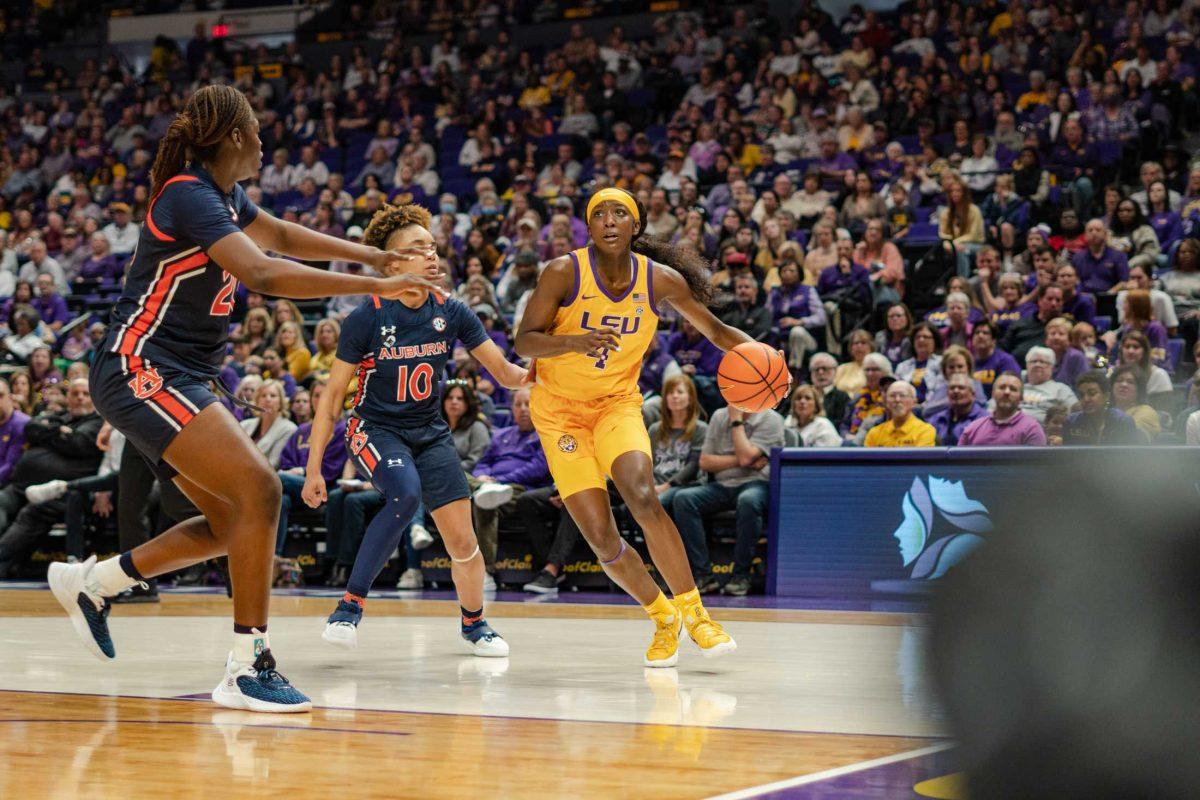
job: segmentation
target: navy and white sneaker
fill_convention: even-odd
[[[76,563],[55,562],[50,565],[47,578],[51,591],[68,614],[76,632],[87,649],[100,660],[107,661],[115,658],[115,649],[109,632],[107,620],[111,609],[110,603],[102,596],[100,587],[91,575],[98,558],[93,555],[85,561]]]
[[[482,657],[495,658],[503,658],[509,656],[509,647],[506,641],[483,620],[479,620],[472,625],[462,628],[461,633],[463,640],[474,655]]]
[[[355,649],[357,645],[357,628],[362,618],[363,608],[357,603],[343,599],[338,602],[337,608],[328,618],[322,638],[331,645],[345,649]]]
[[[283,675],[276,671],[276,663],[270,650],[266,649],[261,652],[252,664],[235,662],[231,652],[228,659],[225,677],[212,693],[212,698],[215,703],[228,708],[268,713],[293,713],[310,711],[312,706],[311,700],[291,685]]]

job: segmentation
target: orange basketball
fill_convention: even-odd
[[[719,366],[717,380],[719,389],[728,404],[748,413],[754,413],[775,407],[788,396],[792,379],[785,360],[780,352],[762,342],[748,342],[739,345],[726,353]]]

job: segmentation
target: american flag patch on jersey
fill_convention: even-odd
[[[635,302],[646,302],[646,295],[642,293],[632,293],[632,300]]]

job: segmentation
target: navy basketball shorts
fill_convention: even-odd
[[[207,406],[218,401],[208,380],[171,367],[155,364],[140,358],[123,356],[104,350],[98,354],[91,370],[89,380],[92,401],[98,413],[125,436],[148,461],[160,480],[170,481],[178,472],[163,460],[163,454],[178,433]]]
[[[452,436],[447,426],[441,421],[425,428],[401,429],[364,421],[352,416],[347,425],[346,437],[347,445],[358,466],[371,480],[376,489],[386,496],[391,492],[414,485],[417,478],[426,509],[431,511],[471,495]]]

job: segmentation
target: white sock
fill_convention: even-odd
[[[115,556],[109,559],[99,562],[93,567],[90,577],[100,590],[99,594],[104,597],[112,597],[137,584],[138,581],[128,576],[120,564],[120,556]]]
[[[233,659],[237,662],[246,664],[253,663],[261,652],[270,648],[268,633],[253,629],[250,634],[234,633]]]

